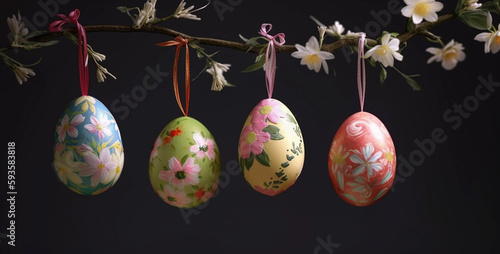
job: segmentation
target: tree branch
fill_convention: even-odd
[[[136,32],[162,34],[174,37],[179,36],[190,40],[199,42],[200,44],[228,48],[247,52],[260,53],[260,48],[249,48],[245,43],[225,40],[214,38],[192,36],[169,28],[154,25],[152,26],[146,26],[136,29],[131,26],[117,25],[90,25],[84,27],[87,33],[98,32],[124,32],[122,33]],[[415,26],[413,30],[401,34],[397,37],[401,42],[405,42],[417,35],[421,35],[435,40],[436,36],[429,32],[430,29],[446,21],[456,18],[456,14],[447,14],[439,17],[437,21],[433,22],[424,22]],[[336,51],[344,47],[351,46],[356,46],[358,42],[359,37],[349,37],[340,39],[332,43],[323,45],[322,50],[330,52]],[[62,35],[62,32],[52,33],[48,31],[30,39],[33,41],[47,41]],[[276,52],[293,52],[297,50],[294,45],[286,45],[276,46]],[[375,46],[379,43],[374,39],[367,38],[366,41],[368,46]],[[63,30],[74,33],[77,32],[76,28],[66,28]]]

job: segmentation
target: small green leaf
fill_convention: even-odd
[[[488,14],[486,11],[480,10],[472,10],[470,11],[465,11],[460,13],[459,18],[460,20],[469,26],[473,28],[481,30],[485,30],[489,29],[487,20],[488,18]]]
[[[256,59],[256,62],[248,67],[241,72],[245,73],[252,72],[260,69],[264,66],[265,62],[265,55],[263,54],[259,54]]]
[[[415,25],[412,18],[409,18],[407,21],[406,31],[407,30],[409,32],[413,31],[415,27]]]
[[[294,156],[292,155],[286,155],[287,160],[290,161],[294,159]]]
[[[287,161],[283,163],[281,163],[281,167],[285,168],[289,166],[291,164]]]
[[[489,12],[493,12],[497,14],[500,14],[500,1],[498,0],[493,0],[486,2],[481,4],[483,5],[479,8],[482,10]]]
[[[119,6],[115,8],[117,9],[121,12],[123,13],[127,13],[129,9],[127,7],[123,6]]]
[[[385,68],[381,65],[380,77],[380,81],[382,85],[383,84],[387,77],[387,72]]]
[[[415,91],[420,91],[421,89],[421,88],[417,82],[417,81],[414,80],[413,77],[417,77],[420,76],[419,74],[407,75],[398,70],[397,68],[393,67],[393,69],[397,71],[405,80],[412,88]]]
[[[255,158],[258,162],[264,166],[270,167],[270,159],[268,155],[263,148],[262,153],[258,154],[260,155],[255,156]]]
[[[459,12],[464,8],[462,8],[465,3],[468,0],[459,0],[457,4],[455,9],[455,13],[459,14]]]
[[[416,81],[412,78],[408,76],[407,76],[405,77],[404,77],[407,83],[411,86],[414,91],[420,91],[421,89],[421,88],[418,83],[417,81]]]

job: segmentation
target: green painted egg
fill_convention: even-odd
[[[181,208],[192,208],[201,205],[212,197],[217,189],[220,175],[221,165],[219,150],[213,136],[203,124],[191,117],[184,116],[171,121],[161,132],[158,136],[155,142],[150,156],[149,171],[150,181],[154,190],[161,199],[170,205]]]

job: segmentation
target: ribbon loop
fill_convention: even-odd
[[[271,98],[273,93],[276,68],[276,56],[275,45],[282,46],[285,42],[285,33],[279,33],[273,36],[267,33],[272,29],[272,25],[268,23],[264,23],[261,27],[259,34],[260,34],[269,40],[269,42],[266,51],[265,74],[266,72],[266,85],[269,99]]]
[[[364,105],[366,86],[366,75],[365,66],[364,55],[365,37],[365,33],[362,33],[359,40],[358,49],[358,63],[357,80],[359,97],[360,103],[361,111],[363,111]]]
[[[80,86],[82,95],[87,95],[89,86],[89,75],[87,62],[88,58],[87,45],[86,33],[84,28],[78,21],[79,16],[80,18],[80,13],[79,9],[75,9],[74,11],[70,12],[69,17],[62,14],[57,14],[62,20],[53,21],[49,26],[49,31],[54,32],[60,32],[65,24],[72,23],[77,26],[78,35],[78,39],[79,55],[78,54],[79,62],[79,66]]]
[[[186,39],[181,36],[177,36],[174,40],[164,42],[156,44],[158,46],[176,46],[176,50],[175,55],[173,67],[173,80],[174,92],[178,106],[185,117],[188,115],[190,94],[190,68],[188,39]],[[177,76],[178,68],[178,61],[180,53],[180,49],[184,46],[186,47],[185,60],[185,107],[183,107],[180,99],[178,83],[178,74]]]

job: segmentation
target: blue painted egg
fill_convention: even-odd
[[[121,136],[116,122],[112,114],[100,101],[93,97],[89,96],[81,96],[70,103],[66,108],[58,121],[54,137],[54,159],[53,166],[60,181],[70,189],[75,192],[84,195],[96,195],[102,193],[107,190],[115,184],[122,172],[124,161],[124,153]]]

